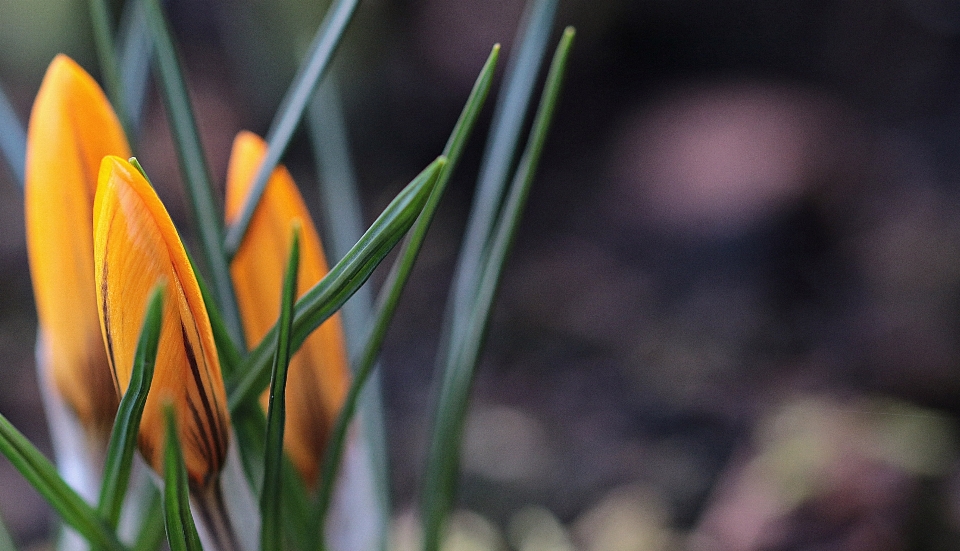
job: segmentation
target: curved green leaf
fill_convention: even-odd
[[[441,156],[426,168],[397,195],[349,253],[328,272],[327,276],[303,295],[296,303],[291,340],[292,352],[297,351],[308,335],[340,308],[347,299],[363,284],[377,266],[413,224],[423,207],[446,160]],[[229,409],[233,412],[257,398],[268,383],[270,365],[276,349],[277,328],[275,325],[265,336],[259,345],[249,354],[241,371],[226,381]]]
[[[313,42],[310,55],[300,69],[278,110],[266,139],[268,145],[267,152],[259,168],[246,201],[237,220],[229,229],[226,240],[225,249],[230,256],[236,253],[246,232],[255,209],[263,193],[271,173],[278,163],[301,119],[304,111],[325,72],[347,26],[351,20],[360,0],[339,0],[329,11],[319,28]]]
[[[95,48],[97,52],[101,74],[110,101],[127,135],[131,135],[131,129],[129,119],[126,112],[126,107],[120,74],[120,66],[114,42],[114,33],[112,29],[110,10],[106,0],[88,0],[88,6],[92,24]]]
[[[281,468],[283,464],[284,452],[283,445],[285,417],[285,390],[291,353],[290,333],[292,328],[293,308],[296,299],[297,279],[300,251],[299,246],[300,228],[298,223],[293,230],[293,237],[281,295],[279,326],[276,344],[276,352],[273,364],[269,397],[263,487],[261,495],[261,551],[282,551],[281,494]]]
[[[148,25],[155,44],[155,55],[163,99],[174,139],[192,213],[199,234],[203,263],[210,273],[213,289],[224,320],[232,338],[241,349],[245,348],[244,334],[223,243],[224,232],[222,214],[223,210],[214,196],[214,189],[198,133],[195,119],[177,53],[165,18],[158,0],[144,0]]]
[[[160,493],[155,487],[151,485],[151,491],[149,496],[147,497],[145,511],[142,518],[142,522],[135,540],[130,551],[156,551],[164,541],[165,523],[163,504],[160,498]]]
[[[124,551],[124,547],[118,540],[114,532],[109,529],[103,518],[60,478],[55,467],[4,416],[0,414],[0,451],[32,486],[36,489],[67,523],[95,546],[111,551]]]
[[[498,44],[492,50],[479,75],[463,110],[444,150],[449,160],[442,171],[435,186],[400,253],[384,285],[378,303],[373,326],[355,366],[355,376],[330,438],[323,462],[316,525],[322,526],[332,499],[335,478],[345,447],[347,430],[356,410],[360,393],[375,364],[402,293],[437,208],[466,142],[472,131],[492,84],[500,49]]]
[[[452,335],[444,367],[442,384],[435,411],[422,495],[423,503],[424,551],[435,551],[439,549],[443,529],[453,501],[459,467],[462,430],[474,374],[504,264],[516,233],[557,101],[574,33],[573,28],[567,28],[555,53],[530,134],[503,208],[494,227],[494,233],[487,247],[489,253],[481,266],[474,297],[458,332]]]
[[[178,437],[176,422],[172,406],[168,404],[165,408],[166,422],[167,426],[164,461],[164,509],[167,538],[171,551],[203,551],[190,508],[188,477]]]
[[[140,422],[152,381],[161,328],[163,299],[165,284],[161,283],[155,287],[150,296],[136,350],[129,386],[120,403],[109,442],[98,509],[111,527],[116,527],[120,517],[121,509],[128,484],[134,451],[137,443]]]
[[[124,95],[122,99],[125,111],[129,120],[128,137],[132,144],[136,142],[141,128],[146,100],[150,70],[150,60],[153,54],[153,44],[148,32],[143,1],[127,2],[121,18],[120,28],[118,32],[119,52],[118,51],[121,88]]]
[[[438,362],[447,354],[444,348],[450,341],[450,336],[460,333],[459,325],[469,314],[479,272],[509,180],[510,171],[516,158],[519,141],[542,63],[546,53],[558,0],[532,0],[529,4],[514,44],[520,45],[507,63],[504,87],[496,105],[474,195],[473,204],[461,246],[450,295],[446,310]]]
[[[318,175],[325,247],[329,258],[340,259],[363,234],[363,212],[350,150],[343,107],[336,80],[332,73],[321,83],[308,110],[307,119]],[[390,515],[390,479],[381,376],[375,366],[359,399],[362,427],[359,431],[365,441],[369,460],[369,469],[375,489],[378,510],[370,512],[370,523],[383,529],[379,539],[385,542],[387,534],[386,523]],[[372,318],[373,292],[370,285],[364,285],[342,306],[341,315],[349,355],[352,359],[359,354],[362,342]],[[352,363],[354,377],[358,376],[358,364]]]

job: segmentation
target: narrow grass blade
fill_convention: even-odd
[[[500,52],[500,45],[495,43],[479,74],[451,135],[448,139],[442,154],[447,157],[449,161],[437,185],[437,189],[445,189],[446,184],[457,165],[467,141],[472,134],[477,119],[485,103],[491,87]]]
[[[324,245],[331,259],[341,259],[363,234],[363,216],[357,181],[349,147],[348,133],[336,74],[330,74],[319,86],[308,108],[306,118],[319,180],[319,204],[324,215]],[[345,319],[345,326],[351,325]],[[351,332],[347,328],[348,338]]]
[[[444,150],[444,154],[449,160],[439,175],[438,180],[400,253],[383,288],[374,319],[374,324],[365,342],[361,354],[355,363],[356,373],[330,439],[323,463],[317,512],[319,519],[316,525],[322,526],[331,502],[336,474],[344,452],[347,430],[355,413],[360,393],[375,364],[402,293],[439,203],[468,138],[471,134],[491,86],[499,53],[499,47],[495,45],[477,79],[464,108]]]
[[[190,508],[188,480],[181,449],[177,434],[176,422],[172,406],[168,404],[165,411],[167,424],[164,463],[164,510],[167,538],[171,551],[203,551]]]
[[[224,377],[234,372],[242,361],[242,355],[229,333],[229,331],[210,293],[205,284],[201,284],[201,290],[210,320],[214,338],[221,362],[222,373]],[[199,277],[197,282],[201,281]]]
[[[307,495],[302,479],[288,456],[284,454],[281,472],[281,490],[283,514],[280,518],[284,524],[285,541],[288,542],[286,549],[292,548],[304,551],[309,551],[311,543],[319,539],[316,532],[310,531],[310,501]]]
[[[131,136],[131,128],[126,111],[126,106],[119,69],[120,65],[114,42],[114,34],[112,28],[110,9],[106,0],[88,0],[88,6],[92,24],[95,49],[98,55],[101,74],[110,101],[127,135]]]
[[[95,546],[110,551],[124,551],[124,547],[97,512],[60,478],[54,466],[4,416],[0,415],[0,451],[31,485],[38,491],[66,522]]]
[[[225,323],[232,338],[241,348],[245,348],[242,326],[226,255],[223,249],[223,221],[220,214],[224,210],[217,204],[210,175],[203,152],[181,67],[168,26],[158,0],[144,0],[148,25],[154,42],[156,62],[161,84],[162,94],[173,135],[191,209],[200,239],[203,263],[208,270],[214,293]]]
[[[293,229],[293,237],[281,297],[280,314],[275,355],[272,369],[267,422],[266,446],[263,487],[261,495],[261,551],[279,551],[283,550],[281,523],[281,468],[284,454],[283,445],[285,417],[285,391],[288,369],[291,356],[291,334],[294,304],[296,299],[297,277],[299,266],[299,251],[300,228],[298,223]]]
[[[231,412],[232,423],[238,442],[241,460],[251,489],[255,495],[261,495],[263,479],[265,450],[266,420],[265,415],[259,403],[251,403]]]
[[[17,551],[16,547],[10,534],[2,518],[0,518],[0,551]]]
[[[494,228],[494,235],[488,247],[489,252],[480,268],[481,272],[469,315],[462,325],[462,332],[454,336],[455,340],[450,344],[435,414],[422,498],[423,502],[424,550],[435,551],[439,549],[443,529],[452,504],[459,469],[460,449],[464,419],[475,369],[504,265],[515,235],[547,134],[558,97],[574,33],[573,28],[567,28],[555,53],[531,132],[503,208]]]
[[[448,301],[444,330],[449,332],[441,337],[441,343],[450,342],[449,336],[459,334],[458,326],[468,313],[476,287],[480,264],[491,235],[494,221],[501,205],[518,147],[518,143],[542,62],[545,57],[558,0],[532,0],[529,4],[514,44],[519,45],[515,54],[510,57],[507,67],[504,88],[495,108],[491,131],[484,154],[473,202],[454,275],[452,292]],[[438,357],[443,359],[445,352],[442,348]]]
[[[250,404],[233,413],[233,423],[243,464],[250,486],[256,495],[262,495],[263,478],[266,452],[266,417],[259,404]],[[286,539],[293,549],[306,550],[316,538],[316,533],[308,533],[309,509],[308,500],[303,482],[288,456],[284,455],[281,470],[281,490],[283,514],[281,518]]]
[[[13,109],[2,87],[0,87],[0,149],[10,168],[17,183],[22,188],[24,184],[25,174],[26,139],[26,134],[23,126]]]
[[[103,483],[98,508],[100,513],[111,527],[115,528],[119,520],[122,506],[128,484],[141,418],[152,381],[161,328],[164,284],[160,284],[151,293],[138,343],[129,386],[120,403],[110,439],[105,464]]]
[[[351,20],[360,0],[338,0],[331,8],[318,30],[313,42],[309,56],[302,66],[281,103],[267,136],[268,147],[267,152],[254,180],[249,196],[236,223],[228,230],[225,247],[227,252],[231,257],[238,249],[271,173],[278,163],[300,121],[306,108],[321,78],[324,74],[347,26]]]
[[[397,195],[349,253],[328,272],[327,276],[301,297],[296,303],[291,340],[292,351],[296,351],[310,333],[340,308],[347,299],[363,284],[377,266],[413,224],[423,207],[446,160],[441,156],[426,168]],[[252,403],[268,384],[270,363],[275,352],[277,329],[275,325],[255,349],[246,358],[244,369],[226,381],[229,407],[232,413],[246,403]]]
[[[145,514],[143,516],[143,523],[131,548],[131,551],[156,551],[160,546],[164,539],[164,528],[165,520],[164,516],[163,503],[160,497],[160,492],[154,489],[148,499],[148,503]]]
[[[335,75],[331,74],[321,83],[308,109],[307,118],[319,180],[320,204],[322,210],[328,254],[335,259],[343,257],[360,238],[363,232],[363,212],[350,150],[342,104]],[[379,511],[368,512],[370,525],[384,528],[379,537],[385,547],[387,532],[385,527],[391,511],[388,454],[381,377],[375,365],[359,398],[358,409],[362,411],[360,435],[364,438],[370,461],[370,473],[372,477]],[[370,322],[373,300],[371,286],[364,284],[340,310],[350,358],[357,357]],[[352,363],[354,378],[358,376],[357,365]]]
[[[153,53],[153,45],[148,32],[143,2],[139,0],[127,2],[122,16],[118,40],[119,44],[119,65],[121,88],[123,92],[122,103],[129,120],[128,139],[135,142],[141,128],[150,72],[150,60]]]

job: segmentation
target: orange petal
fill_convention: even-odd
[[[95,208],[94,256],[97,294],[103,337],[118,387],[125,392],[130,380],[132,364],[149,294],[159,280],[167,281],[161,332],[153,382],[141,422],[139,441],[141,452],[155,470],[162,472],[163,445],[165,429],[163,405],[168,399],[174,405],[186,465],[192,489],[205,488],[212,482],[223,465],[228,443],[229,419],[223,382],[209,319],[195,276],[179,237],[164,207],[144,177],[127,161],[113,156],[103,159]]]
[[[298,218],[302,223],[301,256],[298,277],[298,297],[323,278],[328,270],[320,240],[306,207],[289,172],[281,166],[274,171],[252,220],[248,232],[231,265],[231,271],[248,342],[253,345],[259,342],[278,319],[280,294],[291,238],[291,222]],[[288,372],[284,445],[294,464],[309,485],[315,484],[322,455],[337,415],[344,402],[349,383],[348,361],[340,318],[335,315],[313,332],[293,358]],[[236,138],[231,156],[226,187],[226,219],[231,223],[238,215],[266,149],[264,142],[252,133],[242,132]]]
[[[107,435],[116,412],[117,398],[100,334],[94,286],[92,211],[101,158],[109,154],[129,157],[130,150],[119,122],[104,94],[93,79],[71,59],[61,53],[50,64],[33,106],[28,131],[26,164],[25,209],[27,246],[41,334],[39,356],[53,384],[86,428]]]

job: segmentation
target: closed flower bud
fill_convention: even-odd
[[[122,394],[128,386],[140,330],[149,295],[159,280],[166,281],[163,318],[153,380],[140,425],[139,444],[141,453],[154,470],[162,472],[165,426],[162,404],[169,402],[173,404],[191,489],[206,490],[215,480],[225,460],[228,443],[229,421],[225,391],[209,318],[191,265],[172,221],[156,194],[144,177],[128,161],[115,157],[103,159],[94,209],[94,250],[95,284],[103,338],[118,389]]]
[[[279,315],[279,300],[288,253],[291,243],[291,222],[299,219],[302,225],[301,248],[297,293],[298,297],[322,279],[328,270],[320,240],[306,207],[289,172],[281,166],[273,172],[251,222],[246,236],[230,266],[248,343],[257,344],[276,322]],[[316,483],[321,459],[335,420],[344,402],[349,383],[348,359],[339,315],[334,315],[311,334],[291,360],[286,389],[286,421],[283,446],[308,486]],[[238,216],[266,150],[264,142],[252,133],[242,132],[236,138],[230,160],[226,188],[226,218],[229,223]]]
[[[108,435],[118,404],[100,333],[94,287],[92,212],[101,158],[109,154],[129,157],[130,150],[120,124],[104,94],[93,79],[71,59],[61,53],[50,64],[35,101],[30,118],[27,142],[25,204],[27,246],[40,329],[38,359],[45,376],[87,430],[104,438]]]

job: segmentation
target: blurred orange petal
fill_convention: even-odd
[[[231,265],[231,271],[248,342],[253,345],[259,342],[278,319],[280,294],[291,238],[291,222],[299,219],[302,225],[301,256],[298,277],[298,297],[322,279],[328,270],[321,243],[308,211],[289,172],[281,165],[272,174],[261,201],[252,219],[248,232]],[[339,315],[335,315],[313,332],[293,358],[288,372],[284,445],[294,464],[306,482],[312,486],[316,481],[323,452],[337,415],[344,402],[349,383],[348,359]],[[228,170],[226,189],[226,220],[231,223],[238,215],[266,149],[264,142],[251,132],[241,132],[235,140]]]
[[[222,467],[228,444],[229,419],[223,382],[209,319],[195,276],[177,232],[160,200],[143,176],[128,162],[115,156],[103,159],[95,208],[94,256],[97,294],[103,337],[119,390],[125,391],[130,381],[132,364],[149,294],[159,281],[166,281],[163,320],[153,382],[141,423],[139,441],[141,452],[155,470],[162,472],[164,429],[163,403],[169,400],[174,406],[186,465],[192,489],[208,488]]]
[[[130,150],[119,122],[103,92],[92,78],[70,58],[61,54],[51,62],[37,95],[30,118],[27,142],[25,205],[27,246],[40,328],[39,358],[44,369],[56,388],[84,426],[104,436],[109,433],[118,403],[100,334],[94,287],[92,212],[100,161],[107,154],[129,157]]]

